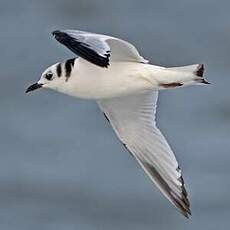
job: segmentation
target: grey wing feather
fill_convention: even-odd
[[[108,67],[110,61],[130,61],[141,62],[145,63],[148,61],[141,57],[135,47],[131,44],[123,40],[105,35],[96,34],[82,31],[72,30],[64,30],[62,31],[58,30],[53,32],[54,37],[61,43],[71,50],[71,51],[90,62],[99,66],[104,67]]]
[[[105,113],[117,135],[126,147],[135,158],[150,178],[170,202],[177,207],[182,214],[187,217],[191,214],[189,205],[190,206],[181,173],[176,158],[166,140],[160,131],[156,126],[155,121],[156,104],[157,100],[158,92],[152,92],[147,94],[130,96],[119,98],[108,99],[100,101],[98,103],[102,111]]]

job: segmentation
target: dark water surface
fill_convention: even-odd
[[[8,0],[0,0],[0,46],[1,54],[0,115],[0,229],[5,230],[44,230],[79,229],[83,230],[100,229],[139,229],[213,230],[228,229],[230,213],[230,135],[230,95],[229,91],[230,79],[230,24],[230,1],[197,0],[183,1],[175,0],[147,1],[65,0],[49,1],[22,0],[18,1]],[[143,56],[158,65],[173,66],[197,63],[205,63],[207,68],[206,77],[213,85],[206,87],[194,87],[162,92],[159,99],[158,124],[166,135],[176,154],[184,173],[184,177],[190,197],[193,215],[190,221],[183,218],[156,189],[138,166],[121,145],[94,102],[78,100],[46,90],[29,95],[25,95],[24,91],[29,84],[35,82],[46,67],[56,62],[75,56],[51,37],[51,30],[73,28],[114,35],[129,40],[137,46]]]

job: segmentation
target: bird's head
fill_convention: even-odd
[[[65,86],[68,81],[69,76],[70,77],[74,64],[75,59],[70,59],[62,63],[57,63],[49,67],[43,72],[39,81],[33,84],[27,88],[26,93],[33,91],[40,88],[47,88],[62,92],[64,91],[65,93]]]
[[[40,88],[47,88],[55,90],[59,90],[58,89],[62,84],[63,86],[63,80],[64,80],[61,76],[61,72],[57,72],[60,71],[61,71],[61,63],[57,63],[49,67],[43,72],[39,81],[33,84],[27,88],[26,93],[33,91]]]

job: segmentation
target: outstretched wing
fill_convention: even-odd
[[[123,40],[105,35],[96,34],[82,31],[72,30],[62,30],[64,31],[57,30],[52,33],[57,40],[64,45],[70,49],[74,53],[92,63],[102,67],[108,67],[110,61],[121,61],[142,62],[144,63],[149,62],[140,56],[136,48],[131,44]]]
[[[106,99],[98,102],[99,106],[110,122],[118,137],[135,158],[150,178],[156,185],[168,200],[179,209],[182,214],[187,217],[191,214],[190,207],[180,169],[176,159],[171,149],[166,140],[160,131],[156,126],[155,120],[156,106],[158,93],[157,91],[146,94],[130,96],[120,98]]]

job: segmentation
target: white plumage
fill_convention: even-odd
[[[140,55],[135,47],[131,44],[118,38],[86,32],[73,30],[65,30],[63,31],[54,31],[53,34],[57,40],[74,52],[79,58],[70,59],[62,63],[58,63],[48,68],[42,75],[41,79],[26,90],[28,92],[41,87],[48,88],[73,96],[88,99],[96,100],[100,108],[110,122],[112,127],[120,140],[134,157],[150,178],[156,185],[168,200],[179,209],[182,214],[187,217],[191,214],[188,199],[180,169],[172,150],[156,125],[155,117],[158,94],[158,90],[178,87],[196,84],[209,84],[203,79],[204,66],[199,64],[181,67],[168,68],[152,65]]]

